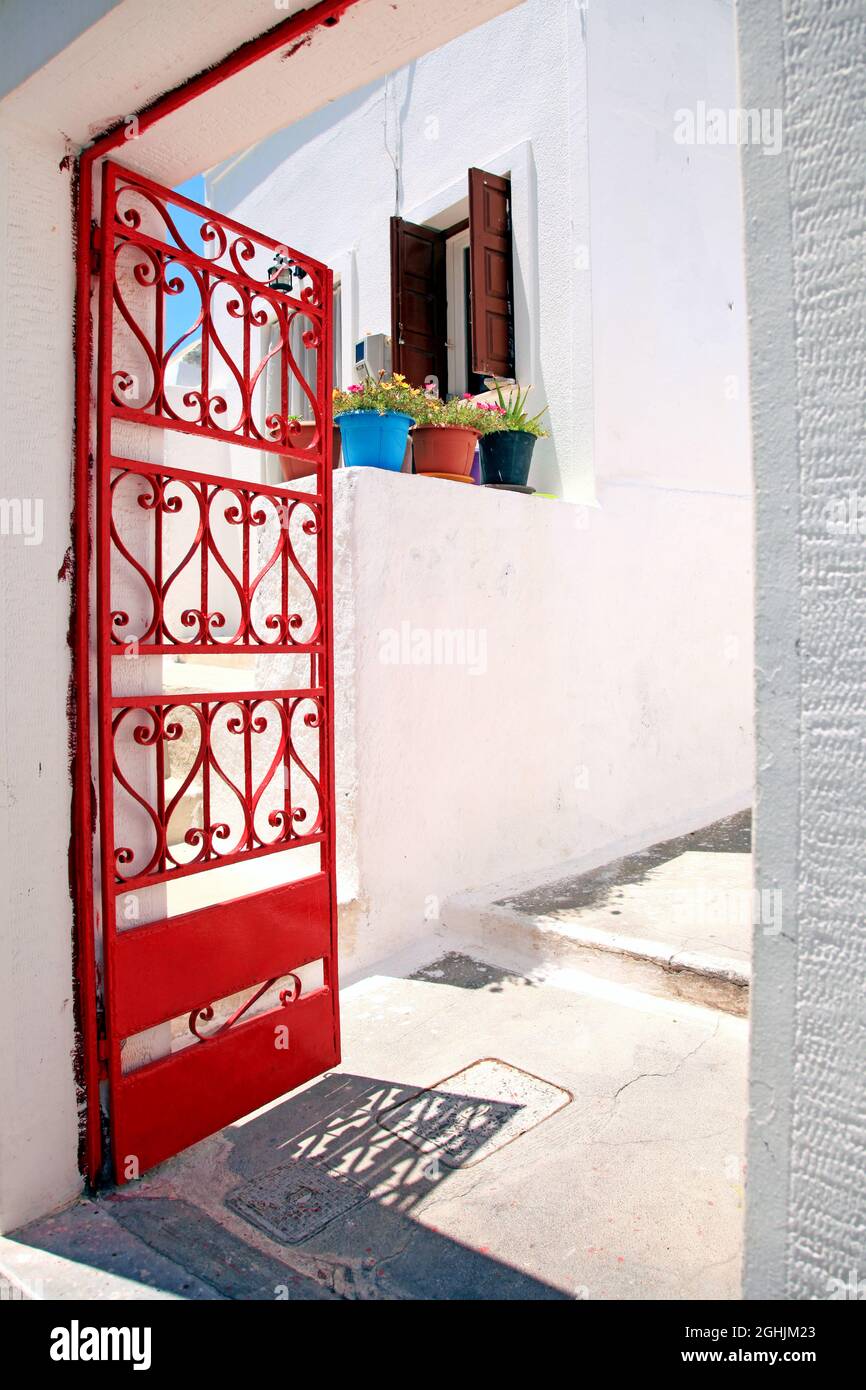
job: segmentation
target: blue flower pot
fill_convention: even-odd
[[[335,417],[335,423],[340,430],[344,466],[376,467],[392,471],[401,471],[407,446],[408,432],[414,421],[409,415],[391,411],[381,414],[373,409],[344,412]]]

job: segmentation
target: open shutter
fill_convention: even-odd
[[[410,223],[394,216],[391,220],[392,347],[393,371],[402,373],[410,384],[421,387],[430,374],[438,378],[440,394],[447,390],[445,247],[443,234],[435,229]]]
[[[484,376],[514,377],[514,326],[510,180],[474,168],[469,170],[469,201],[471,292],[471,365],[473,371]]]

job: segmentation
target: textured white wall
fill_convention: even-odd
[[[341,901],[341,941],[344,968],[350,969],[418,939],[426,918],[448,894],[575,858],[596,865],[627,851],[698,826],[750,804],[752,774],[751,693],[751,610],[740,599],[750,568],[751,507],[743,499],[607,488],[597,509],[373,470],[347,470],[336,474],[338,785]],[[450,665],[402,659],[435,641],[436,630],[463,636],[467,661]],[[388,661],[387,633],[399,636],[398,662]],[[675,531],[677,546],[659,543]]]
[[[864,632],[866,621],[866,540],[858,526],[833,534],[827,524],[833,504],[849,507],[852,493],[866,518],[862,411],[866,373],[863,157],[864,69],[851,61],[866,45],[866,13],[860,0],[840,0],[830,7],[805,0],[738,0],[742,104],[783,109],[784,154],[774,160],[748,149],[744,156],[758,549],[757,600],[758,800],[756,849],[758,885],[784,892],[783,935],[755,937],[745,1271],[745,1297],[787,1299],[862,1297],[866,1265],[866,879],[863,867],[866,743]]]
[[[75,1044],[72,969],[72,921],[67,858],[70,836],[69,722],[68,717],[70,577],[63,564],[70,537],[71,489],[73,260],[71,254],[71,173],[59,167],[65,152],[64,137],[4,123],[0,128],[0,225],[3,229],[0,286],[2,472],[1,497],[41,504],[44,527],[42,544],[26,545],[22,536],[0,535],[0,881],[3,885],[3,917],[0,938],[0,1226],[64,1201],[80,1186],[77,1164],[78,1124],[72,1062]]]

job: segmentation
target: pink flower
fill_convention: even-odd
[[[467,400],[471,400],[472,398],[472,393],[467,392],[463,394],[462,399]]]
[[[357,384],[350,384],[347,389],[349,393],[361,393],[363,388]]]

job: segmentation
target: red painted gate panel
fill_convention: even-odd
[[[121,1182],[334,1065],[339,1059],[334,838],[331,570],[331,431],[332,275],[325,266],[113,163],[105,163],[97,240],[99,292],[96,392],[96,507],[99,801],[104,1015],[100,1048],[107,1076],[113,1174]],[[181,296],[195,308],[179,335],[173,327],[172,299]],[[312,437],[296,428],[298,415],[315,421]]]

